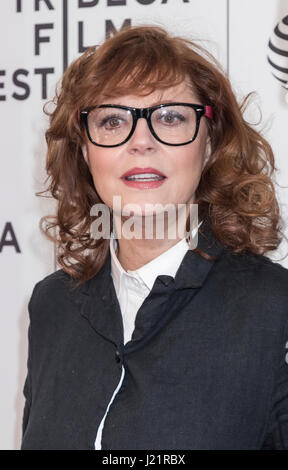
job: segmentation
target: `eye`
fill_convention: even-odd
[[[156,119],[159,123],[167,125],[178,125],[184,122],[185,122],[185,118],[183,115],[176,111],[170,110],[163,110],[158,114],[156,115]]]
[[[123,118],[119,117],[121,116],[114,115],[110,115],[112,116],[108,116],[101,120],[100,124],[99,122],[99,127],[104,127],[108,129],[111,128],[111,129],[120,127],[123,122]]]
[[[175,120],[178,118],[174,115],[173,116],[170,112],[170,114],[167,114],[163,116],[163,120],[168,123],[172,123],[176,121]]]

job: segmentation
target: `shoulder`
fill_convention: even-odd
[[[31,306],[33,306],[43,299],[47,300],[50,298],[54,298],[58,296],[62,296],[72,290],[75,285],[75,280],[70,276],[62,269],[60,269],[44,277],[43,279],[36,283],[33,289],[29,304]]]
[[[247,284],[248,288],[250,283],[256,290],[258,285],[262,292],[264,292],[277,295],[284,295],[288,297],[288,269],[283,266],[279,263],[265,256],[246,251],[245,253],[234,253],[230,251],[227,251],[223,257],[223,268],[232,279],[237,279]]]
[[[288,326],[288,270],[280,264],[263,255],[259,255],[248,252],[241,254],[236,254],[229,251],[220,259],[217,279],[218,289],[223,299],[223,303],[232,311],[240,313],[241,317],[246,318],[250,325],[256,325],[269,331],[275,330],[279,332],[283,329],[287,330]]]
[[[46,322],[48,318],[50,322],[55,320],[62,321],[67,317],[73,315],[73,310],[76,314],[77,308],[77,302],[82,301],[82,293],[85,283],[77,287],[76,284],[76,280],[62,269],[60,269],[48,275],[35,284],[28,304],[28,308],[30,319],[37,323]]]

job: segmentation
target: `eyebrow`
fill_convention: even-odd
[[[157,106],[161,104],[166,104],[170,103],[179,102],[179,99],[174,99],[170,98],[172,99],[160,100],[158,100],[154,102],[148,106],[145,107],[150,107]],[[105,103],[108,104],[115,104],[116,107],[118,105],[123,106],[128,106],[121,103],[117,103],[117,105],[114,101],[114,103],[110,102],[112,103]],[[185,100],[185,102],[190,102],[186,100]],[[181,102],[183,102],[182,99]],[[136,106],[131,106],[134,107]]]
[[[151,104],[151,106],[156,106],[161,104],[165,104],[178,101],[178,100],[175,101],[174,99],[170,99],[168,100],[159,100]]]

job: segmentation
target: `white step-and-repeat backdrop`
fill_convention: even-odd
[[[1,392],[0,449],[19,449],[21,440],[22,413],[24,402],[22,391],[26,374],[28,317],[27,306],[34,284],[39,280],[56,269],[54,247],[40,233],[38,224],[41,216],[53,212],[53,200],[34,196],[36,192],[44,189],[45,173],[45,147],[44,132],[47,122],[42,110],[44,103],[53,96],[56,84],[67,65],[90,45],[98,44],[125,25],[152,24],[163,26],[174,33],[198,39],[214,54],[228,72],[235,91],[239,99],[252,90],[258,93],[249,112],[249,118],[257,120],[261,108],[262,122],[259,127],[263,129],[275,152],[277,171],[276,177],[278,194],[284,219],[287,217],[288,185],[288,0],[68,0],[0,0],[0,42],[1,46],[0,83],[1,169],[0,174],[0,283],[1,289],[0,364]],[[287,252],[287,243],[283,242],[272,258],[288,268],[288,258],[281,259]]]

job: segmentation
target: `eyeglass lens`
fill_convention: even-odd
[[[196,130],[197,118],[196,111],[191,107],[183,105],[173,105],[160,108],[156,108],[151,114],[151,124],[154,131],[160,140],[169,144],[181,144],[191,140],[194,136]],[[99,108],[94,109],[89,113],[88,120],[89,133],[93,141],[101,145],[116,145],[122,143],[128,136],[133,126],[133,116],[131,111],[115,107]]]

